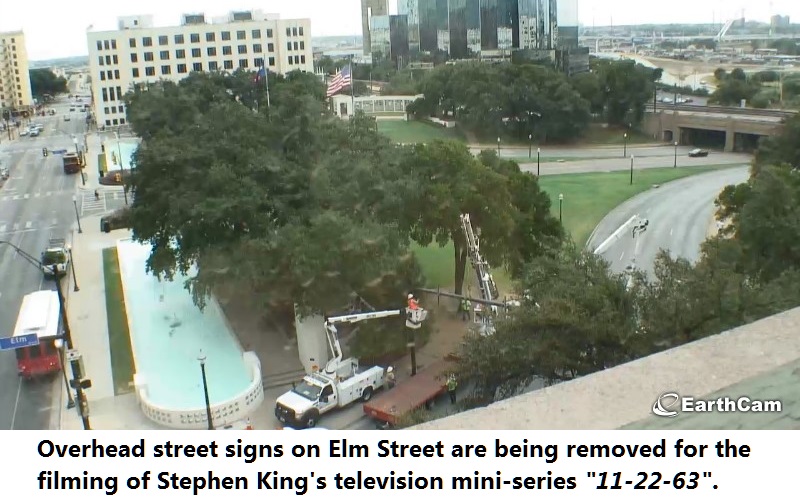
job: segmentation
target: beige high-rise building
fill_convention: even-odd
[[[22,111],[30,108],[33,104],[29,72],[29,67],[24,35],[22,31],[0,32],[0,109],[8,109]]]
[[[177,81],[193,72],[204,71],[234,72],[238,69],[256,71],[263,65],[272,73],[284,74],[296,70],[313,73],[313,55],[311,41],[310,19],[281,19],[275,14],[266,14],[256,10],[232,12],[208,22],[204,14],[184,14],[180,26],[154,27],[151,15],[119,17],[118,30],[91,32],[87,34],[93,106],[93,113],[98,127],[125,125],[126,119],[123,97],[134,85],[163,79]]]

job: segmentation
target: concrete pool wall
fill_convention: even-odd
[[[160,425],[181,429],[203,429],[207,427],[207,417],[199,356],[205,356],[205,370],[213,424],[216,428],[226,426],[249,418],[264,399],[260,361],[254,352],[244,352],[229,326],[221,308],[214,298],[209,299],[203,312],[194,305],[190,292],[183,287],[187,276],[177,275],[174,281],[161,281],[146,272],[145,265],[151,247],[127,239],[116,242],[124,298],[136,371],[134,382],[140,407],[147,417]]]

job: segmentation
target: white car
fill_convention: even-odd
[[[20,136],[26,136],[31,132],[27,128],[20,131]]]

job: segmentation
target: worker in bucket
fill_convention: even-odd
[[[389,366],[386,371],[386,377],[385,379],[387,386],[388,389],[392,389],[395,386],[396,382],[396,378],[393,367]]]
[[[416,310],[420,309],[418,301],[416,299],[413,294],[408,294],[408,309],[411,310]]]

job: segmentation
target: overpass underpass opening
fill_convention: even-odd
[[[680,143],[682,145],[701,147],[723,150],[725,146],[726,136],[725,131],[688,128],[681,128]]]
[[[742,133],[735,133],[734,140],[734,152],[740,152],[753,153],[758,147],[759,140],[764,136],[754,134]]]

